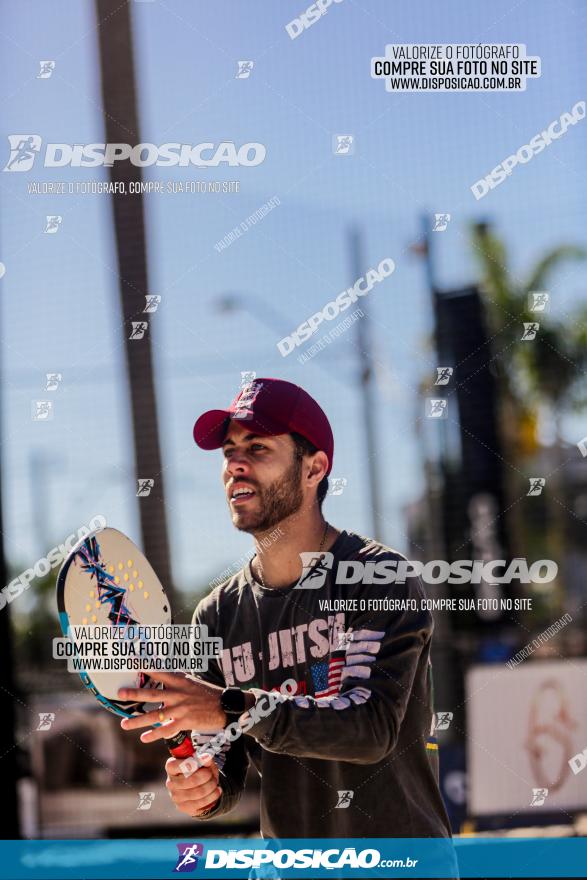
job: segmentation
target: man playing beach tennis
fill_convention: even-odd
[[[315,400],[301,388],[284,380],[259,378],[244,387],[228,409],[205,412],[194,425],[194,439],[203,450],[224,449],[222,477],[233,525],[254,538],[256,554],[239,572],[215,588],[197,607],[192,622],[207,625],[210,636],[222,637],[223,651],[199,682],[172,673],[154,676],[164,682],[164,724],[141,735],[146,743],[190,728],[200,751],[214,737],[215,746],[198,769],[185,775],[178,759],[167,760],[168,788],[178,809],[197,818],[212,818],[231,811],[239,801],[250,761],[261,774],[261,832],[267,838],[451,837],[450,826],[438,786],[438,752],[431,731],[433,713],[430,650],[433,623],[430,613],[419,606],[425,592],[402,555],[377,542],[327,524],[321,510],[333,461],[333,435],[328,419]],[[126,730],[145,726],[145,715],[122,722]],[[222,735],[232,724],[232,736]]]

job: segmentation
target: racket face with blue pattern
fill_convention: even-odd
[[[91,533],[72,548],[59,573],[57,584],[57,604],[62,632],[66,637],[70,626],[87,626],[122,627],[121,638],[127,627],[135,625],[155,625],[172,623],[170,602],[154,570],[144,555],[127,536],[114,528],[105,528]],[[158,700],[154,691],[150,700],[140,703],[121,701],[116,697],[120,687],[143,688],[153,691],[160,690],[160,686],[150,681],[148,675],[140,672],[116,671],[97,671],[84,669],[79,672],[82,681],[104,707],[121,716],[128,717],[149,711]]]

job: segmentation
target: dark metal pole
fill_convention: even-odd
[[[423,214],[421,219],[422,237],[424,249],[425,271],[433,311],[436,336],[438,323],[437,317],[438,309],[438,297],[441,295],[437,286],[434,259],[433,238],[431,234],[432,228],[432,216]],[[446,468],[448,452],[447,420],[441,419],[437,421],[437,428],[440,434],[442,451],[441,458],[441,466],[443,470]],[[444,396],[442,389],[438,396]],[[436,366],[445,366],[443,363]],[[435,349],[438,351],[438,344]]]
[[[138,498],[144,550],[167,590],[172,591],[172,580],[165,506],[164,480],[159,440],[157,410],[150,335],[153,315],[145,312],[146,296],[149,292],[142,195],[116,193],[112,196],[119,276],[119,292],[124,323],[123,330],[130,394],[136,474],[137,480],[155,480],[150,493]],[[140,144],[130,13],[130,4],[112,0],[96,0],[96,9],[100,25],[98,29],[104,119],[107,143]],[[114,162],[110,170],[111,182],[125,185],[127,193],[130,182],[141,184],[142,170],[127,160]],[[142,338],[130,338],[133,322],[149,322]]]
[[[424,250],[425,266],[426,278],[429,289],[432,293],[436,290],[435,277],[434,256],[431,232],[432,226],[432,219],[430,215],[423,214],[421,219],[422,239]]]
[[[435,630],[432,646],[432,657],[434,681],[434,710],[452,710],[457,704],[457,689],[454,671],[457,667],[450,614],[441,613],[434,615]],[[448,550],[444,511],[446,487],[446,451],[447,447],[446,422],[440,418],[434,427],[441,432],[441,457],[439,462],[440,474],[436,471],[437,463],[429,462],[428,473],[429,482],[433,475],[434,485],[429,484],[426,491],[428,507],[428,519],[427,528],[430,544],[428,549],[433,558],[447,558]],[[426,282],[428,287],[434,319],[434,333],[436,338],[438,333],[437,303],[438,291],[435,268],[432,229],[432,216],[423,214],[421,220],[421,232]],[[447,583],[435,587],[434,598],[450,598],[450,588]],[[442,495],[438,491],[437,479],[440,475],[442,482]],[[454,730],[447,735],[448,740],[453,739]]]
[[[362,403],[369,499],[372,520],[371,533],[376,540],[381,540],[381,485],[377,449],[375,414],[376,408],[373,385],[373,373],[371,353],[371,344],[370,321],[367,308],[363,302],[361,306],[365,315],[357,321],[357,341],[359,365],[359,381]],[[349,244],[351,260],[352,284],[364,274],[366,268],[363,261],[361,235],[358,229],[354,228],[349,231]]]

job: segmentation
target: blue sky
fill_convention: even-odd
[[[189,0],[132,2],[142,142],[256,141],[267,145],[267,158],[260,167],[227,169],[145,169],[146,180],[240,180],[239,194],[171,194],[145,196],[151,292],[163,296],[152,329],[175,576],[179,586],[201,585],[244,554],[251,541],[231,528],[219,481],[220,455],[198,451],[190,438],[194,418],[204,409],[230,402],[243,370],[283,377],[304,385],[329,413],[335,433],[334,475],[348,478],[344,494],[327,499],[326,514],[338,527],[370,531],[354,330],[305,365],[279,355],[275,343],[353,281],[345,240],[350,224],[361,226],[365,270],[389,255],[397,271],[367,297],[377,366],[378,455],[384,496],[383,537],[405,551],[404,507],[422,493],[421,457],[414,429],[417,384],[436,364],[427,342],[432,320],[422,265],[409,251],[425,212],[451,212],[449,230],[435,237],[439,280],[444,285],[467,283],[476,277],[466,229],[473,219],[490,218],[507,241],[513,269],[521,275],[545,250],[563,241],[586,245],[585,220],[587,122],[578,124],[478,203],[469,187],[585,96],[584,32],[587,12],[582,2],[396,2],[343,0],[293,42],[284,26],[305,8],[304,2],[193,3]],[[109,198],[101,195],[32,196],[26,192],[30,180],[106,180],[104,169],[35,169],[27,174],[0,174],[0,257],[7,269],[0,283],[0,331],[2,335],[2,441],[6,549],[13,564],[27,563],[97,513],[138,539],[138,519],[130,454],[129,417]],[[7,157],[8,133],[38,133],[47,142],[104,142],[93,4],[55,0],[50,4],[9,4],[0,21],[2,104],[0,141]],[[384,54],[385,43],[459,43],[526,43],[528,54],[542,57],[542,76],[520,93],[386,93],[383,82],[370,78],[370,58]],[[585,267],[579,263],[558,274],[552,287],[554,308],[567,313],[585,296]],[[30,401],[49,396],[43,391],[46,372],[63,373],[52,422],[32,421]],[[213,245],[274,195],[281,205],[220,254]],[[354,134],[355,155],[335,157],[330,144],[335,133]],[[229,292],[255,308],[222,314],[217,302]],[[56,235],[42,234],[47,214],[62,214],[64,223]],[[256,62],[250,79],[235,79],[237,60]],[[40,60],[57,60],[51,79],[36,79]]]

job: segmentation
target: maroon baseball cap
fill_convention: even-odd
[[[326,453],[329,462],[327,474],[332,470],[334,442],[331,426],[324,412],[315,400],[301,387],[284,380],[273,378],[257,378],[241,387],[240,392],[227,409],[210,410],[201,415],[194,424],[193,435],[196,443],[201,449],[210,450],[220,448],[223,444],[230,420],[241,422],[259,435],[275,435],[295,432],[303,436],[318,449]]]

